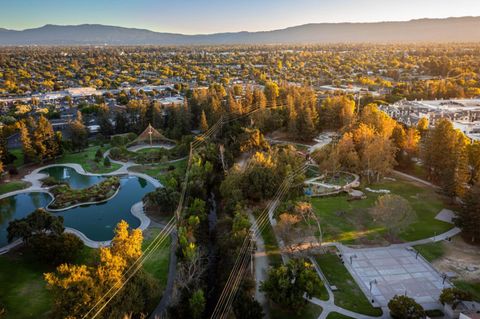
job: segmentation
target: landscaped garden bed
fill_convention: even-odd
[[[120,186],[120,178],[116,176],[112,176],[99,183],[84,189],[73,189],[67,184],[58,182],[49,190],[54,196],[54,201],[49,205],[48,209],[62,209],[84,203],[100,202],[108,199],[116,193]],[[54,182],[50,179],[46,179],[43,184],[52,185]]]

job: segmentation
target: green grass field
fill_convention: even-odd
[[[172,238],[168,237],[159,249],[150,255],[150,256],[145,262],[143,266],[145,271],[153,276],[160,283],[160,287],[164,288],[167,282],[169,266],[170,256],[170,247],[171,239]],[[143,243],[143,249],[145,249],[159,233],[162,230],[159,228],[148,228],[144,233],[145,239]]]
[[[165,184],[168,178],[170,172],[174,171],[181,176],[184,174],[186,168],[187,162],[187,158],[182,160],[171,163],[165,163],[148,165],[136,166],[131,168],[132,171],[143,173],[148,175],[158,180],[163,184]],[[169,171],[170,166],[174,167],[175,170]]]
[[[346,316],[336,312],[331,312],[327,317],[327,319],[353,319],[352,317]]]
[[[20,248],[0,256],[0,303],[4,305],[7,312],[6,316],[1,318],[13,318],[17,319],[30,318],[50,318],[50,312],[52,305],[52,296],[46,288],[46,284],[43,277],[43,273],[55,271],[55,267],[38,262],[36,258],[31,252],[24,248]],[[95,250],[84,246],[78,256],[76,263],[81,264],[94,262],[96,258]]]
[[[311,303],[308,303],[305,307],[300,313],[290,312],[285,311],[285,310],[275,306],[270,306],[270,315],[271,319],[317,319],[320,315],[323,309],[319,306]]]
[[[384,237],[385,231],[384,227],[374,224],[368,210],[375,205],[375,201],[381,194],[364,191],[368,198],[362,200],[348,201],[346,195],[342,195],[320,198],[312,198],[312,204],[318,217],[322,223],[325,241],[338,241],[349,244],[371,242],[376,243],[385,241]],[[406,241],[411,241],[430,237],[444,232],[451,228],[452,225],[433,219],[445,206],[441,197],[434,190],[403,180],[387,181],[369,186],[373,189],[388,189],[393,194],[400,195],[409,202],[416,214],[416,220],[398,234],[399,239]]]
[[[454,280],[454,285],[458,288],[469,292],[474,296],[474,300],[475,300],[480,303],[480,280],[476,282],[468,282],[460,280],[456,280],[455,282]]]
[[[422,245],[416,246],[414,247],[424,258],[430,262],[442,257],[444,254],[444,243],[442,242],[435,242],[437,243],[433,243]]]
[[[0,256],[0,300],[7,312],[4,318],[13,318],[17,319],[30,318],[49,318],[48,314],[52,304],[52,296],[46,289],[46,285],[43,279],[43,272],[53,271],[54,269],[40,264],[28,253],[22,250],[15,252]]]
[[[343,308],[363,314],[374,316],[380,316],[383,311],[379,308],[374,308],[358,286],[337,255],[330,253],[316,257],[316,261],[320,267],[330,284],[336,286],[338,290],[334,291],[335,299],[335,304]]]
[[[14,191],[24,189],[30,186],[30,183],[29,183],[22,181],[10,181],[12,182],[4,183],[0,184],[0,195],[8,193]]]
[[[83,151],[74,153],[69,152],[65,154],[59,159],[55,162],[61,164],[70,163],[74,163],[79,164],[88,172],[101,174],[106,173],[112,172],[120,168],[120,165],[112,162],[110,167],[105,167],[103,164],[103,158],[99,163],[95,162],[95,154],[98,149],[101,148],[103,152],[108,150],[109,146],[105,146],[102,148],[98,146],[90,146]]]

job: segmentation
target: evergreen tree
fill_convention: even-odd
[[[208,129],[209,128],[206,116],[205,111],[202,110],[200,120],[200,127],[199,127],[202,132],[206,132]]]
[[[469,179],[468,164],[468,155],[467,150],[468,140],[462,132],[454,129],[452,123],[447,119],[441,119],[434,128],[430,130],[425,138],[424,146],[422,152],[422,157],[424,166],[427,170],[429,178],[439,183],[444,191],[449,196],[463,196],[465,191],[466,185]]]
[[[81,113],[82,112],[77,112],[77,118],[69,124],[71,145],[74,150],[81,150],[88,146],[88,131],[86,127],[83,123],[83,119]]]
[[[464,235],[468,236],[471,242],[480,242],[480,184],[476,183],[469,191],[465,197],[463,206],[459,213],[457,218],[456,223],[462,230]]]
[[[24,161],[27,162],[35,161],[36,159],[36,152],[32,145],[32,141],[31,140],[29,131],[25,123],[25,121],[18,122],[18,123],[20,131],[20,137],[22,144],[22,148],[24,156]]]

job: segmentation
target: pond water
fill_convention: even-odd
[[[89,187],[105,179],[103,176],[90,176],[77,173],[74,169],[69,167],[63,166],[54,166],[41,170],[40,173],[47,174],[52,177],[59,181],[65,181],[69,183],[72,188],[76,189],[80,189]]]
[[[7,229],[9,222],[15,219],[20,219],[25,217],[35,210],[37,208],[46,206],[52,199],[50,195],[46,193],[35,193],[25,193],[0,199],[0,248],[8,244],[7,239]]]
[[[64,217],[64,223],[65,227],[69,227],[79,230],[90,239],[96,241],[104,241],[113,239],[113,232],[116,225],[120,220],[126,220],[133,229],[140,225],[140,220],[131,214],[131,207],[142,199],[146,194],[155,190],[154,186],[146,180],[142,178],[134,176],[124,176],[120,178],[120,189],[116,196],[106,202],[98,204],[80,206],[59,212],[52,212],[52,214]],[[0,247],[7,245],[7,228],[10,221],[22,218],[33,212],[37,208],[44,207],[51,201],[51,197],[47,194],[41,193],[27,193],[13,196],[0,200]],[[64,180],[77,186],[82,185],[91,186],[91,180],[83,179],[83,176],[72,170],[66,173],[75,172],[75,174],[69,174],[70,178],[65,178]],[[62,174],[61,170],[54,170],[55,173]],[[47,172],[50,173],[50,167]]]

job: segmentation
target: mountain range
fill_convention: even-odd
[[[0,45],[137,45],[203,45],[238,44],[303,44],[326,43],[407,43],[430,42],[480,42],[480,17],[459,17],[440,19],[422,19],[398,22],[350,23],[318,23],[308,24],[270,31],[248,32],[236,32],[192,35],[173,33],[156,32],[144,29],[129,28],[96,24],[68,25],[47,25],[37,28],[21,30],[10,30],[0,28]]]

